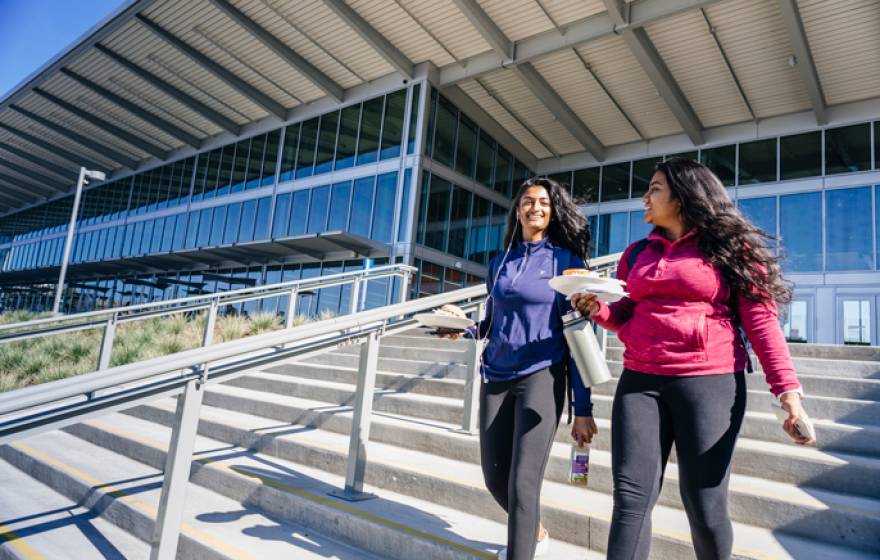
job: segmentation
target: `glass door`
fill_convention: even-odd
[[[874,309],[876,304],[876,296],[853,296],[855,297],[840,298],[838,307],[840,320],[837,336],[838,343],[852,345],[870,345],[875,343]]]
[[[810,301],[803,299],[794,299],[786,307],[782,326],[786,340],[790,342],[806,343],[812,340],[810,327],[811,323],[810,318]]]

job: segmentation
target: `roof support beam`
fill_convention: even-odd
[[[73,182],[77,180],[78,174],[74,171],[63,167],[50,161],[46,160],[18,147],[8,144],[0,143],[0,149],[4,150],[15,155],[24,160],[39,166],[69,181]]]
[[[287,111],[282,105],[223,66],[219,64],[169,31],[165,29],[142,14],[138,14],[136,18],[151,31],[214,75],[228,86],[232,88],[269,113],[274,115],[283,120],[287,119]]]
[[[57,181],[57,180],[42,174],[38,173],[7,160],[0,160],[0,167],[5,167],[28,178],[27,182],[33,185],[29,188],[40,192],[36,193],[45,196],[55,194],[58,192],[65,192],[70,185],[66,185]]]
[[[702,124],[668,69],[644,28],[633,28],[629,25],[630,17],[629,4],[621,0],[604,0],[607,11],[618,28],[618,32],[653,84],[655,88],[675,117],[686,134],[695,145],[703,144]]]
[[[37,114],[22,108],[11,104],[10,109],[19,113],[47,128],[73,141],[102,155],[107,158],[132,169],[136,169],[138,165],[138,161],[109,147],[97,142],[86,136],[72,131],[65,126],[59,124]]]
[[[458,63],[451,63],[440,68],[437,86],[441,88],[488,74],[500,69],[524,63],[537,58],[564,50],[569,50],[577,46],[618,33],[625,28],[631,29],[640,28],[650,23],[693,9],[713,4],[721,0],[637,0],[629,6],[630,19],[626,26],[616,25],[609,14],[604,12],[566,26],[560,30],[554,29],[514,42],[514,58],[508,61],[500,60],[495,50],[470,57]]]
[[[398,49],[371,25],[343,0],[324,0],[324,4],[329,8],[365,41],[396,70],[407,79],[412,79],[414,74],[413,63]]]
[[[244,29],[300,73],[311,81],[318,87],[337,102],[342,102],[344,98],[344,89],[329,77],[272,34],[251,19],[226,0],[210,0],[213,4]]]
[[[475,0],[453,0],[455,4],[497,54],[502,57],[502,61],[508,61],[514,59],[514,44],[506,35],[479,5]]]
[[[85,166],[94,169],[102,167],[102,165],[90,158],[76,154],[60,147],[54,145],[34,135],[20,130],[0,122],[0,128],[9,132],[23,139],[32,144],[40,147],[71,162],[77,166]]]
[[[32,203],[41,199],[41,195],[29,186],[27,187],[18,186],[26,182],[24,182],[4,173],[0,173],[0,181],[2,181],[2,187],[0,191],[9,201],[16,201],[20,205],[24,203]],[[15,196],[8,194],[9,191],[17,193]]]
[[[511,69],[533,94],[540,99],[545,106],[564,127],[592,154],[597,161],[605,161],[605,149],[603,145],[578,116],[530,63],[525,63],[511,68]]]
[[[69,69],[63,68],[59,71],[66,76],[76,81],[91,91],[158,129],[184,143],[194,148],[199,148],[201,144],[200,139],[174,124],[146,111],[142,107],[99,85]]]
[[[10,185],[5,179],[0,181],[0,203],[10,209],[15,209],[24,205],[32,203],[40,199],[35,197],[32,192],[30,197],[24,197],[18,198],[14,196],[7,194],[3,191],[12,190],[13,185]]]
[[[824,125],[828,123],[827,107],[818,75],[803,26],[796,0],[777,0],[793,51],[797,67],[802,81],[807,90],[818,125]]]
[[[240,126],[227,117],[187,94],[176,87],[101,44],[97,44],[95,48],[121,66],[138,77],[177,101],[193,110],[212,122],[219,127],[237,136],[240,132]]]
[[[114,124],[76,106],[69,102],[62,99],[39,88],[34,88],[33,92],[46,99],[70,113],[86,121],[131,145],[136,147],[158,158],[163,160],[167,158],[167,152],[142,138]]]

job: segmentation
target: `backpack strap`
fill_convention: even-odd
[[[643,238],[633,244],[627,257],[627,265],[628,269],[632,269],[640,253],[646,248],[649,243],[649,239]]]

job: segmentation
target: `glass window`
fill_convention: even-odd
[[[777,234],[777,210],[776,197],[764,197],[760,198],[741,199],[737,201],[738,207],[745,218],[755,226],[775,237]],[[768,247],[775,250],[776,242],[772,240],[764,240]]]
[[[308,177],[312,175],[316,149],[319,120],[318,118],[313,118],[303,123],[299,143],[295,177],[298,178]]]
[[[406,102],[406,90],[402,90],[387,95],[385,101],[385,110],[383,122],[381,154],[380,159],[387,159],[399,156],[402,139],[404,118]]]
[[[530,170],[518,160],[515,160],[513,180],[513,186],[517,189],[528,179],[533,175]]]
[[[243,191],[247,174],[247,167],[249,159],[249,149],[250,139],[240,140],[236,145],[233,168],[231,178],[231,183],[229,192],[234,193]]]
[[[324,186],[312,189],[311,195],[308,224],[306,233],[316,233],[326,231],[327,216],[329,204],[330,186]]]
[[[430,95],[428,106],[426,144],[424,153],[430,156],[433,152],[433,147],[436,124],[436,117],[438,97],[437,90],[434,88],[429,87]]]
[[[786,180],[807,177],[818,176],[822,175],[821,162],[822,157],[821,140],[821,131],[789,136],[780,138],[780,180]]]
[[[564,187],[570,189],[572,181],[572,171],[556,173],[548,175],[548,179],[555,181]],[[514,185],[517,187],[519,185]]]
[[[598,245],[598,256],[602,256],[623,251],[627,247],[628,225],[629,212],[619,212],[621,213],[605,214],[599,216],[597,241]]]
[[[380,242],[390,243],[392,239],[397,180],[397,172],[380,175],[377,180],[376,193],[376,199],[373,214],[371,238]]]
[[[198,234],[196,246],[201,247],[208,245],[210,238],[213,209],[203,209],[200,213],[200,217]]]
[[[870,187],[849,189],[826,191],[826,269],[830,271],[851,270],[868,270],[873,268],[872,233],[872,196]]]
[[[647,237],[652,230],[654,226],[645,222],[644,219],[644,211],[630,211],[630,220],[629,243],[631,243]]]
[[[466,116],[462,113],[459,126],[455,166],[456,170],[466,176],[470,177],[474,177],[475,153],[477,138],[477,126]]]
[[[257,188],[260,186],[263,159],[265,154],[265,149],[266,139],[265,135],[260,135],[252,138],[250,147],[248,169],[247,169],[245,186],[246,190]],[[274,164],[272,168],[274,173]]]
[[[368,238],[370,234],[370,220],[364,219],[364,216],[372,216],[373,200],[373,194],[375,177],[365,177],[355,180],[352,198],[352,210],[351,214],[352,218],[348,229],[351,232]]]
[[[777,181],[777,160],[776,155],[777,139],[771,139],[739,144],[739,185]]]
[[[225,224],[227,209],[226,205],[213,208],[213,221],[211,229],[210,238],[208,244],[212,246],[222,245],[225,229]]]
[[[424,235],[424,245],[443,251],[445,250],[444,244],[447,228],[447,218],[450,201],[452,185],[447,181],[437,176],[430,176],[430,189],[427,201],[426,220]]]
[[[641,198],[647,192],[650,181],[656,169],[656,165],[661,162],[661,158],[648,158],[644,159],[633,161],[632,176],[632,198]]]
[[[572,186],[572,196],[576,204],[580,205],[598,202],[598,198],[600,179],[600,167],[595,167],[586,169],[576,170],[573,175]]]
[[[241,242],[254,240],[254,229],[255,225],[257,201],[255,200],[249,200],[242,203],[241,219],[240,221],[238,237],[237,241]]]
[[[401,209],[399,213],[397,240],[399,242],[408,241],[410,236],[410,231],[411,225],[409,209],[409,201],[412,178],[412,172],[411,168],[404,169],[404,175],[401,198]]]
[[[487,264],[488,252],[488,244],[489,220],[491,208],[491,203],[487,200],[481,197],[474,195],[470,232],[470,239],[468,245],[468,259],[475,262],[483,264]]]
[[[288,224],[288,235],[294,236],[305,233],[309,206],[310,191],[306,189],[293,193],[289,223]]]
[[[784,318],[783,329],[784,334],[787,341],[804,343],[808,342],[808,302],[803,300],[793,300],[787,306]]]
[[[438,103],[434,144],[433,159],[447,166],[452,166],[455,152],[455,144],[458,120],[458,111],[454,105],[441,95]]]
[[[150,249],[150,253],[155,253],[160,251],[163,234],[165,230],[165,218],[158,218],[155,222]],[[107,230],[102,230],[102,234],[100,242],[101,250],[104,250],[104,244],[106,240],[103,232]]]
[[[284,144],[282,150],[281,161],[279,175],[279,183],[294,179],[295,162],[301,124],[295,124],[287,127],[285,133]]]
[[[420,106],[420,102],[421,84],[414,84],[411,104],[410,117],[408,136],[407,154],[412,154],[414,151],[414,147],[417,130],[417,121],[418,109]]]
[[[272,196],[267,196],[258,200],[254,234],[254,240],[266,240],[269,236],[269,230]]]
[[[786,271],[799,272],[822,271],[822,249],[821,210],[822,202],[820,192],[789,195],[780,197],[780,234],[784,255],[783,266]]]
[[[283,237],[287,235],[288,220],[290,211],[291,193],[276,196],[276,202],[273,220],[273,227],[272,234],[273,238]]]
[[[871,301],[866,299],[858,300],[843,300],[843,343],[851,345],[871,345]]]
[[[880,168],[880,125],[876,122],[873,123],[874,133],[874,169]]]
[[[177,215],[175,223],[174,237],[172,249],[177,250],[184,249],[186,237],[186,229],[188,214],[186,213],[182,213]],[[130,238],[126,234],[126,244]],[[123,249],[124,254],[128,254],[128,250]]]
[[[703,149],[700,154],[701,162],[709,168],[721,181],[724,186],[732,186],[735,184],[736,170],[736,145],[731,145],[707,149]]]
[[[871,160],[870,145],[870,123],[825,130],[825,174],[831,174],[860,171],[870,169]]]
[[[476,181],[488,187],[493,186],[493,171],[495,155],[495,141],[483,131],[480,129],[479,136],[478,151],[476,165]]]
[[[468,226],[468,218],[470,210],[472,196],[471,192],[459,187],[453,185],[452,201],[448,239],[447,252],[460,257],[465,257]]]
[[[360,165],[375,162],[377,159],[377,154],[379,143],[383,104],[383,98],[379,97],[374,99],[364,102],[361,117],[360,131],[358,147],[357,164]]]
[[[355,162],[356,147],[358,132],[358,124],[360,119],[361,105],[359,104],[342,109],[336,148],[336,154],[335,169],[342,169],[354,166]]]
[[[242,205],[241,203],[229,204],[227,210],[227,215],[223,237],[223,244],[230,244],[236,242],[240,222]]]
[[[349,211],[352,188],[352,184],[349,180],[348,182],[334,184],[331,192],[330,211],[329,222],[327,228],[328,231],[340,230],[345,231],[348,225]]]
[[[616,164],[603,166],[601,195],[602,202],[625,199],[629,197],[630,162],[623,162]]]
[[[177,216],[171,216],[167,217],[165,226],[163,232],[163,237],[161,247],[161,251],[167,252],[173,250],[174,234],[176,230],[176,221],[181,216]],[[113,256],[119,256],[118,248],[114,247],[113,252]],[[121,235],[118,235],[116,240],[118,245]],[[120,228],[115,228],[120,232]]]
[[[324,114],[321,118],[320,130],[318,140],[317,153],[315,163],[315,173],[316,175],[328,172],[332,169],[338,124],[339,120],[339,112]]]
[[[683,152],[671,154],[667,154],[665,157],[665,160],[668,160],[676,158],[681,159],[686,159],[696,161],[698,161],[698,151],[686,151],[688,152]]]
[[[513,168],[513,157],[504,149],[498,144],[495,163],[494,182],[493,189],[497,192],[508,197],[512,195],[511,180],[511,176]]]
[[[187,230],[185,246],[187,248],[192,248],[196,247],[197,243],[199,224],[199,217],[200,215],[198,211],[193,211],[189,213],[189,219],[187,225]]]

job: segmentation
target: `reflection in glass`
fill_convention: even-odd
[[[301,190],[293,193],[288,229],[288,235],[293,236],[305,233],[309,208],[310,190]]]
[[[780,139],[780,180],[787,180],[821,175],[822,150],[821,143],[821,131],[782,137]]]
[[[380,175],[377,180],[376,191],[376,198],[373,215],[373,222],[371,236],[372,239],[386,243],[390,243],[392,239],[394,213],[396,196],[397,178],[397,172]]]
[[[843,300],[843,340],[844,344],[853,345],[871,345],[871,301],[866,299],[864,300]]]
[[[399,156],[403,132],[403,124],[405,112],[406,100],[406,89],[386,95],[385,111],[383,120],[382,141],[380,156],[382,160]]]
[[[257,201],[253,200],[249,200],[244,202],[243,201],[238,237],[237,241],[241,242],[254,240],[254,229],[255,225]]]
[[[860,171],[870,169],[871,163],[870,140],[870,125],[867,123],[825,130],[825,174],[831,174]]]
[[[424,244],[429,247],[443,251],[445,250],[444,242],[446,236],[448,211],[450,206],[450,201],[452,185],[447,181],[433,174],[430,179],[430,191],[427,199],[426,222],[424,234]]]
[[[630,244],[634,242],[647,237],[652,230],[654,226],[645,222],[644,219],[644,211],[630,211],[630,224],[629,239],[628,241]]]
[[[600,167],[595,167],[586,169],[576,170],[573,175],[572,186],[572,196],[576,204],[580,205],[598,202],[598,198],[600,179]]]
[[[280,137],[280,129],[269,132],[266,136],[266,141],[260,186],[269,186],[274,184],[276,167],[278,160],[278,156]]]
[[[200,213],[199,229],[196,244],[196,246],[200,247],[207,246],[210,238],[213,209],[203,209]]]
[[[311,194],[308,225],[305,233],[317,233],[325,230],[329,205],[330,186],[323,186],[312,189]]]
[[[417,116],[418,114],[418,109],[421,105],[420,101],[421,89],[421,84],[415,84],[412,95],[411,104],[409,129],[408,133],[407,154],[411,154],[414,153],[414,146],[416,137],[418,122]]]
[[[409,240],[411,223],[409,207],[410,194],[412,178],[412,169],[407,167],[404,171],[404,176],[402,188],[401,203],[401,208],[398,214],[399,218],[398,225],[397,241],[401,242]]]
[[[209,245],[215,246],[222,244],[222,240],[225,229],[225,223],[227,208],[226,206],[219,206],[214,208],[213,213],[213,217],[209,243]]]
[[[349,227],[350,232],[367,237],[370,235],[370,221],[363,217],[372,215],[373,194],[375,177],[366,177],[355,180],[352,201],[352,206],[351,219]]]
[[[630,162],[623,162],[615,164],[603,166],[602,176],[601,201],[605,202],[608,201],[625,199],[629,197]]]
[[[284,145],[282,149],[281,160],[279,175],[279,183],[288,181],[294,178],[294,174],[296,155],[298,145],[300,124],[294,124],[287,127],[285,131]]]
[[[287,235],[288,220],[290,212],[291,194],[287,193],[276,196],[275,211],[274,210],[272,233],[273,238],[283,237]]]
[[[333,112],[321,116],[320,123],[320,130],[318,138],[318,143],[315,161],[315,174],[317,175],[328,172],[332,169],[337,132],[339,120],[339,112]]]
[[[468,217],[470,209],[472,194],[468,191],[454,185],[453,190],[448,239],[447,252],[460,257],[464,257],[466,247],[468,224]]]
[[[433,159],[447,166],[452,166],[455,152],[455,144],[458,119],[458,112],[454,105],[444,97],[440,96],[437,112],[433,155]]]
[[[238,142],[235,147],[234,165],[232,171],[231,182],[229,192],[234,193],[243,191],[246,177],[249,153],[250,139],[246,139]]]
[[[808,305],[807,301],[801,300],[793,300],[787,306],[783,326],[783,331],[787,341],[804,343],[808,342]]]
[[[262,166],[265,150],[265,135],[261,135],[252,138],[250,146],[248,168],[246,173],[245,186],[246,190],[254,189],[259,187],[261,178]],[[274,172],[274,165],[272,165],[272,172]]]
[[[253,239],[258,240],[266,240],[269,236],[269,230],[272,196],[267,196],[258,200],[257,209]]]
[[[869,270],[873,267],[872,234],[872,196],[870,187],[849,189],[826,191],[826,269],[830,271],[853,270]]]
[[[644,159],[633,161],[632,178],[632,189],[631,198],[641,198],[647,192],[650,181],[656,169],[656,165],[661,162],[661,158],[648,158]]]
[[[470,238],[468,246],[468,259],[481,264],[487,264],[488,250],[488,243],[489,221],[491,207],[491,203],[487,200],[479,196],[474,195],[473,200],[473,205],[472,218],[470,230]]]
[[[303,123],[300,136],[296,166],[296,178],[310,177],[313,173],[317,142],[317,137],[319,126],[319,119],[316,117]]]
[[[822,247],[821,192],[790,195],[780,197],[780,234],[783,251],[783,267],[785,271],[799,272],[822,271]]]
[[[494,175],[494,184],[493,189],[497,192],[508,197],[512,196],[511,179],[511,175],[513,166],[512,161],[512,156],[501,146],[497,144],[496,163]]]
[[[334,184],[332,187],[331,196],[329,222],[327,228],[328,231],[341,230],[346,230],[348,223],[352,183],[348,180],[347,182]]]
[[[764,197],[760,198],[740,199],[737,202],[738,208],[745,218],[755,226],[772,236],[777,236],[777,210],[776,197]],[[776,244],[775,240],[768,240],[764,240],[768,247],[775,250]]]
[[[474,153],[476,147],[477,137],[477,126],[466,116],[462,113],[459,127],[455,166],[456,170],[466,176],[473,177],[475,172],[474,167],[475,162]]]
[[[619,212],[621,213],[604,214],[599,216],[597,240],[598,246],[598,256],[602,256],[622,251],[627,247],[628,224],[629,212]]]
[[[710,169],[721,181],[724,186],[732,186],[735,184],[736,170],[736,145],[732,145],[700,150],[700,161]]]
[[[339,133],[337,139],[335,169],[342,169],[354,166],[358,129],[358,125],[360,118],[360,110],[361,106],[359,104],[342,109],[339,127]]]
[[[739,185],[777,181],[776,138],[771,139],[739,144]]]
[[[476,181],[486,186],[491,188],[493,184],[493,171],[495,155],[495,141],[482,130],[479,133],[478,152],[476,166]]]
[[[235,203],[227,206],[227,216],[224,230],[223,239],[223,244],[230,244],[236,242],[241,213],[241,203]]]
[[[379,139],[383,106],[383,99],[380,97],[365,102],[362,110],[358,148],[357,163],[359,165],[375,162],[377,159],[377,153],[379,145]]]

